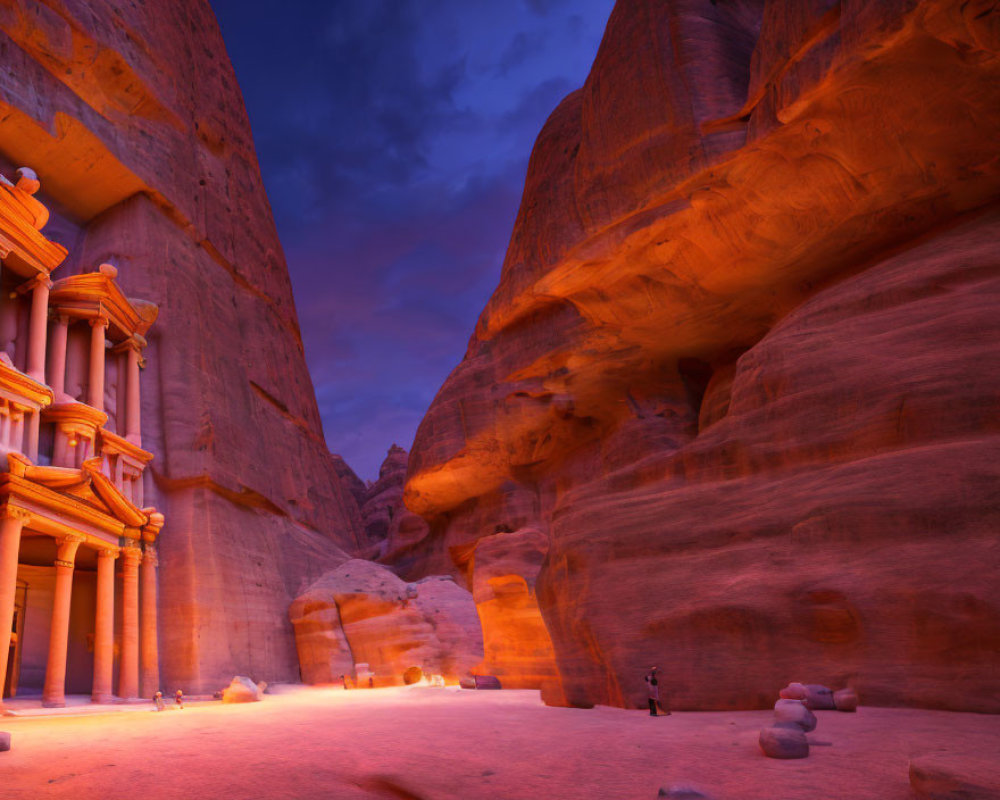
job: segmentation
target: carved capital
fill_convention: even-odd
[[[157,549],[152,545],[146,542],[143,559],[143,564],[153,567],[159,566]]]
[[[88,320],[90,326],[95,327],[100,326],[106,328],[109,326],[109,318],[102,316],[98,316]]]
[[[98,559],[107,559],[114,560],[118,558],[119,554],[119,548],[103,548],[97,551],[97,555]]]
[[[121,548],[121,552],[123,561],[123,566],[127,568],[133,568],[138,566],[142,559],[142,549],[135,543],[133,544],[128,544]]]
[[[47,273],[40,273],[29,281],[30,287],[32,291],[43,286],[46,291],[51,290],[54,284]]]
[[[29,511],[19,508],[6,505],[0,510],[0,518],[17,520],[24,524],[30,521],[32,517],[32,515]]]

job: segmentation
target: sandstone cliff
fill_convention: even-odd
[[[160,541],[160,648],[164,687],[196,692],[219,689],[236,673],[269,681],[298,679],[298,664],[286,607],[305,585],[342,562],[362,543],[358,504],[326,447],[303,351],[285,263],[261,181],[243,102],[214,17],[207,0],[136,4],[109,0],[17,0],[0,6],[0,155],[13,165],[31,165],[42,179],[44,199],[61,212],[47,231],[72,252],[59,277],[112,260],[128,293],[160,305],[143,380],[143,442],[156,456],[145,498],[165,512],[167,523]]]
[[[641,704],[642,673],[656,662],[676,706],[708,708],[764,706],[789,679],[854,685],[864,702],[1000,711],[1000,602],[994,577],[1000,562],[995,540],[1000,518],[1000,265],[997,261],[1000,187],[1000,16],[992,3],[951,0],[678,2],[619,0],[586,84],[556,108],[537,140],[499,286],[481,316],[464,359],[447,380],[419,428],[409,463],[405,504],[426,521],[397,563],[408,578],[449,569],[494,609],[482,615],[486,644],[527,614],[545,627],[566,701]],[[522,598],[506,612],[484,590],[496,577],[482,557],[498,553],[494,538],[531,530],[534,554],[496,566]],[[501,666],[529,677],[523,654],[495,651]]]

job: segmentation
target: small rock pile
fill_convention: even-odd
[[[793,699],[802,701],[810,710],[836,710],[846,712],[855,712],[858,705],[858,697],[855,691],[849,688],[834,691],[825,686],[816,684],[806,685],[794,682],[779,691],[779,696],[784,699]]]
[[[805,734],[815,730],[818,721],[812,710],[836,710],[848,712],[856,711],[858,704],[857,694],[851,689],[843,689],[835,692],[824,685],[791,683],[779,692],[780,699],[776,702],[774,712],[774,723],[760,732],[759,745],[765,755],[772,758],[785,759],[806,758],[809,754],[809,744]]]

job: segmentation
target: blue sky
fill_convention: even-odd
[[[287,258],[309,365],[330,450],[341,454],[362,478],[373,479],[390,443],[410,447],[417,425],[444,379],[461,358],[479,312],[497,284],[534,139],[551,110],[586,78],[614,0],[313,0],[212,0],[249,112],[262,173]]]

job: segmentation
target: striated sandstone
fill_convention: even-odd
[[[119,268],[119,281],[128,293],[155,302],[161,311],[147,351],[142,393],[143,445],[156,454],[144,496],[170,520],[160,540],[160,657],[164,686],[196,693],[212,692],[237,673],[274,681],[298,679],[298,663],[286,606],[301,588],[363,546],[357,501],[326,447],[302,347],[288,275],[261,180],[243,102],[215,20],[207,0],[138,4],[115,0],[32,2],[17,0],[0,6],[0,162],[34,167],[43,185],[42,199],[60,212],[46,230],[74,254],[56,275],[62,277],[110,261]]]
[[[409,462],[405,502],[428,526],[398,565],[409,578],[446,569],[475,590],[477,547],[499,532],[531,528],[549,538],[533,590],[553,648],[563,698],[639,707],[643,670],[657,663],[674,707],[770,707],[780,686],[799,676],[855,689],[870,703],[999,712],[1000,609],[991,577],[1000,564],[992,539],[999,523],[1000,267],[996,255],[1000,192],[1000,67],[997,13],[988,2],[825,3],[671,3],[619,0],[587,82],[552,113],[536,144],[499,286],[481,316],[464,359],[444,384],[420,426]],[[485,635],[503,624],[485,615]]]

